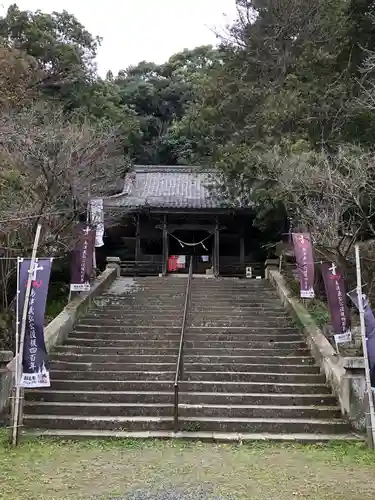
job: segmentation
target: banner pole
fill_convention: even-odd
[[[12,423],[15,413],[15,402],[17,382],[17,375],[19,371],[19,362],[20,362],[18,354],[19,352],[19,323],[20,325],[19,316],[19,306],[20,284],[20,262],[23,260],[19,257],[17,257],[16,268],[16,308],[15,331],[15,369],[13,377],[13,385],[12,396],[13,394],[12,403]]]
[[[370,369],[369,364],[367,345],[366,331],[365,322],[363,301],[362,292],[361,268],[360,259],[359,246],[357,243],[355,246],[356,269],[357,277],[357,293],[359,310],[361,335],[362,339],[363,353],[365,368],[366,392],[367,392],[369,408],[371,432],[371,441],[370,446],[374,449],[375,443],[375,422],[374,403],[371,385]]]
[[[32,274],[34,269],[36,257],[42,226],[38,224],[36,231],[33,247],[28,277],[21,323],[21,329],[19,345],[19,351],[16,357],[20,356],[17,365],[18,370],[16,373],[16,394],[14,411],[12,435],[12,444],[15,448],[19,441],[19,425],[20,407],[21,385],[20,387],[22,372],[22,365],[24,342],[25,337],[27,316],[32,280]]]
[[[91,224],[93,223],[92,216],[92,207],[91,198],[89,199],[87,210],[87,224]],[[93,252],[93,272],[96,279],[96,270],[97,266],[96,261],[96,246],[94,241]]]

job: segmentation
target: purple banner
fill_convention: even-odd
[[[90,280],[93,269],[93,255],[95,240],[95,230],[84,224],[80,224],[77,229],[77,241],[76,246],[72,253],[71,276],[71,281],[70,290],[78,292],[90,291]]]
[[[324,282],[327,295],[328,304],[331,316],[332,324],[335,335],[339,336],[345,334],[341,341],[351,340],[349,310],[346,301],[346,290],[344,278],[340,268],[334,263],[322,263],[321,266],[322,275]],[[337,338],[336,341],[338,343]]]
[[[368,359],[370,367],[371,385],[374,389],[375,385],[375,318],[372,310],[369,304],[368,297],[364,294],[362,294],[362,298],[364,311],[364,316],[366,329],[367,347],[368,355]],[[348,293],[348,295],[355,306],[359,311],[359,307],[357,290]]]
[[[22,369],[21,386],[29,388],[46,387],[50,387],[50,380],[48,362],[48,358],[44,338],[44,318],[52,263],[52,259],[36,259],[34,267],[30,271],[32,275],[31,288],[27,314],[23,353],[22,354]],[[19,317],[21,321],[25,302],[26,291],[31,261],[30,259],[25,259],[20,263],[19,278],[20,276],[19,311]]]
[[[369,303],[368,297],[364,294],[362,294],[362,299],[364,311],[364,316],[366,328],[366,336],[369,338],[375,335],[375,318],[372,310]],[[359,310],[359,307],[357,290],[352,291],[347,294],[358,310]]]
[[[301,298],[315,298],[314,285],[314,267],[313,252],[310,233],[293,233],[292,236],[295,256],[299,275],[300,285],[300,294]]]

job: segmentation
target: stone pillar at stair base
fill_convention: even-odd
[[[13,382],[13,377],[12,372],[8,370],[7,365],[13,358],[13,353],[10,351],[0,351],[0,422],[2,415],[6,416],[9,402],[9,394],[10,394]]]
[[[366,387],[364,363],[364,359],[361,357],[345,357],[343,360],[343,366],[345,369],[345,374],[341,382],[341,400],[342,406],[346,411],[347,416],[353,426],[357,431],[364,432],[368,429],[371,431],[370,424],[367,420],[369,413],[366,391]]]
[[[279,260],[277,259],[267,259],[265,262],[265,278],[269,280],[270,279],[269,272],[273,270],[274,271],[278,270],[279,266]]]
[[[120,277],[121,273],[121,267],[120,262],[121,262],[119,257],[107,257],[106,262],[107,260],[107,266],[105,266],[109,269],[116,269],[117,275],[117,277]]]

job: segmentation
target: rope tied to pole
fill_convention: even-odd
[[[186,246],[191,247],[195,247],[201,245],[207,252],[208,250],[208,249],[204,244],[204,242],[208,240],[214,233],[211,233],[206,237],[200,241],[196,243],[186,242],[180,239],[171,233],[168,232],[168,234],[176,240],[178,241],[182,248],[183,248]]]

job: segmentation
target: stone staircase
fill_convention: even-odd
[[[315,441],[356,439],[341,416],[337,403],[309,352],[300,334],[282,308],[273,289],[265,280],[210,279],[198,278],[192,280],[191,298],[185,336],[184,373],[180,388],[179,409],[181,437],[202,439],[243,440],[261,439]],[[97,299],[95,305],[79,323],[64,344],[51,354],[51,388],[27,391],[24,409],[24,424],[27,431],[49,435],[66,436],[173,437],[173,390],[187,278],[181,276],[165,278],[119,278],[106,293]]]

